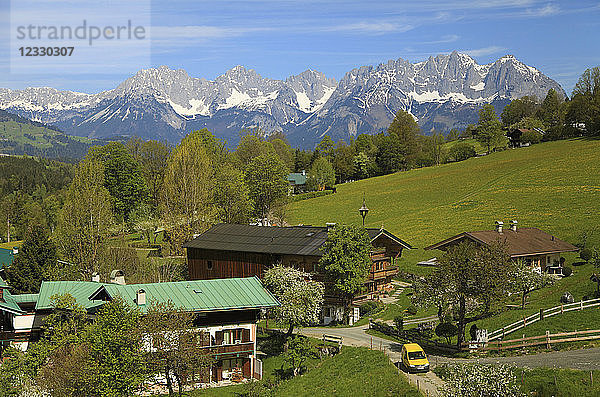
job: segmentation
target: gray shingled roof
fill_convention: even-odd
[[[298,255],[323,256],[320,249],[327,237],[327,228],[311,226],[271,227],[234,224],[217,224],[196,238],[184,244],[184,248],[195,248],[227,251]],[[372,241],[381,234],[406,248],[411,249],[410,245],[383,229],[368,228],[367,231]]]

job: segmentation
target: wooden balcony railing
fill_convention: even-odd
[[[246,352],[254,352],[254,342],[244,342],[237,344],[218,345],[206,346],[202,348],[208,350],[210,354],[217,355]]]
[[[375,270],[370,272],[368,278],[370,280],[375,280],[388,277],[388,276],[392,276],[396,275],[398,271],[398,267],[394,266],[395,267],[388,267],[385,269],[379,270]]]

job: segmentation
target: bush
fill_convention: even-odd
[[[572,273],[572,268],[567,266],[564,266],[562,270],[562,275],[565,277],[567,277],[571,275]]]
[[[462,161],[472,157],[476,156],[476,151],[473,145],[466,142],[459,142],[451,147],[448,152],[448,161]]]
[[[403,329],[403,316],[401,315],[394,317],[394,324],[398,332],[402,331]]]
[[[588,248],[582,248],[580,252],[580,258],[586,262],[588,262],[592,257],[592,250]]]
[[[492,396],[515,397],[523,395],[521,391],[516,377],[511,367],[506,365],[480,364],[459,364],[455,365],[446,365],[435,368],[435,372],[443,378],[446,382],[441,391],[441,395],[445,397],[456,396]]]
[[[418,310],[415,305],[410,305],[406,310],[407,314],[412,315],[416,315],[418,311]]]
[[[520,139],[522,143],[526,143],[535,144],[541,142],[543,135],[536,131],[532,130],[528,130],[524,132],[523,132]]]
[[[454,324],[450,323],[439,323],[435,329],[435,333],[438,337],[442,337],[446,339],[447,343],[450,344],[451,342],[451,338],[457,335],[458,333],[458,329]]]
[[[333,193],[333,190],[326,190],[322,191],[316,191],[299,194],[292,196],[291,199],[294,202],[318,197],[328,195]]]
[[[359,307],[361,317],[376,313],[380,311],[385,307],[383,303],[374,301],[370,301],[363,304]]]
[[[470,327],[469,331],[470,337],[471,335],[471,340],[476,340],[477,338],[477,334],[478,328],[476,324],[474,324]]]

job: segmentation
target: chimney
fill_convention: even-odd
[[[326,222],[327,231],[329,231],[333,229],[336,225],[336,223],[332,222],[328,222],[327,224]]]
[[[121,270],[113,270],[110,275],[110,283],[122,285],[125,285],[125,281],[124,272]]]
[[[99,284],[100,280],[100,275],[96,272],[95,271],[92,275],[91,280],[93,282],[98,282]]]
[[[496,227],[496,231],[499,233],[503,233],[503,222],[501,221],[496,221],[495,223]]]
[[[138,306],[145,305],[146,303],[146,294],[145,290],[141,289],[137,291],[136,296],[136,302]]]
[[[302,173],[303,177],[304,176],[306,175],[306,171],[303,169],[301,173]]]
[[[512,220],[511,223],[510,229],[515,232],[517,232],[517,228],[518,224],[517,220]]]

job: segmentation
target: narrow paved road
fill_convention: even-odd
[[[491,357],[472,359],[464,359],[443,357],[430,355],[430,360],[433,365],[452,362],[465,363],[473,362],[486,363],[505,363],[523,367],[546,367],[567,368],[583,370],[600,370],[600,348],[587,348],[583,349],[558,351],[508,357]],[[366,334],[365,330],[369,327],[365,325],[361,327],[339,328],[307,328],[302,330],[303,334],[319,338],[325,333],[328,334],[342,336],[345,344],[357,346],[370,346],[373,339],[373,348],[379,348],[379,344],[389,352],[392,359],[399,360],[400,352],[402,344]]]

